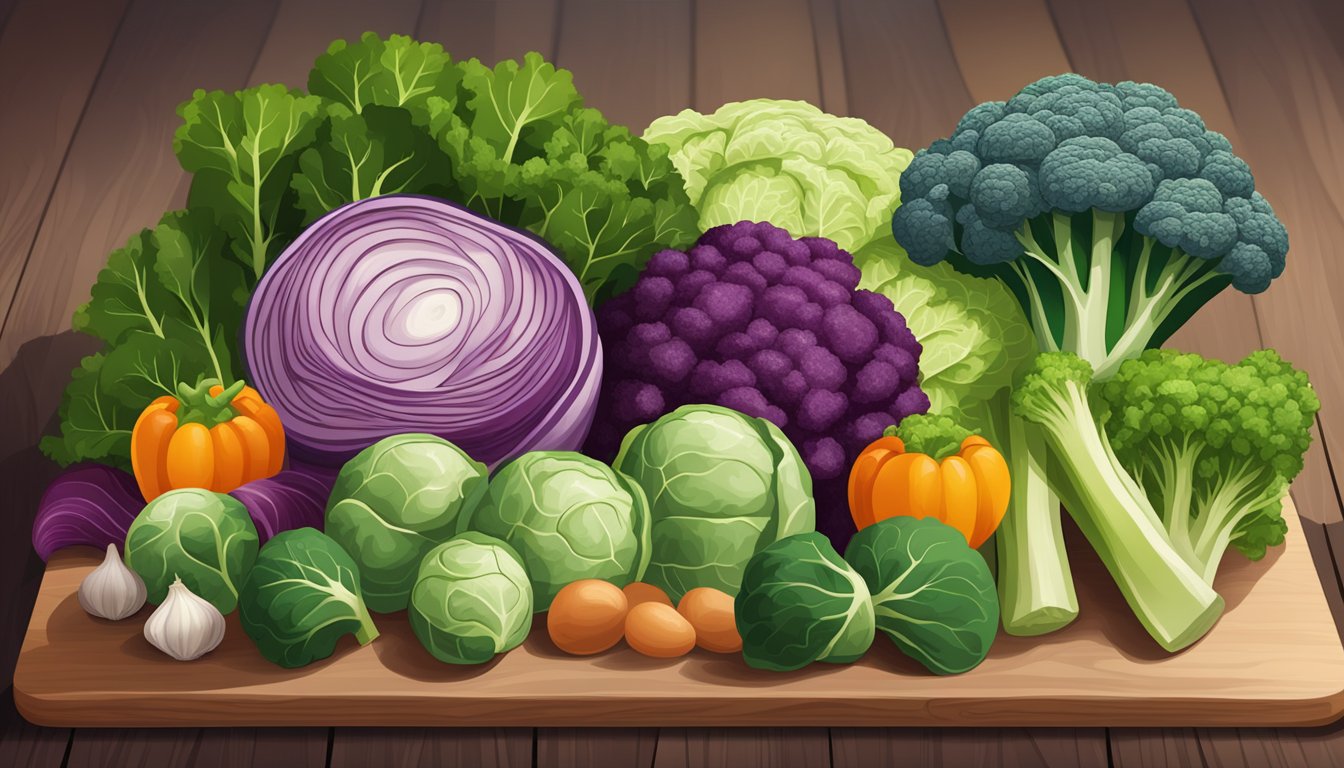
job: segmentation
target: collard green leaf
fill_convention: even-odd
[[[863,578],[871,592],[877,627],[903,652],[936,674],[956,674],[974,668],[986,657],[999,626],[999,607],[995,582],[984,559],[970,547],[959,531],[933,518],[892,517],[862,529],[851,540],[844,557]]]
[[[252,285],[259,280],[267,265],[297,231],[297,217],[291,200],[290,181],[302,150],[313,140],[322,100],[279,85],[264,85],[232,93],[199,90],[178,109],[183,121],[174,136],[174,149],[183,168],[194,174],[188,205],[213,211],[220,227],[229,235],[234,257],[249,270]]]
[[[178,489],[162,494],[149,503],[133,521],[126,535],[125,561],[145,582],[149,602],[159,604],[166,596],[169,587],[177,577],[195,594],[211,603],[223,613],[228,614],[236,607],[240,588],[258,555],[258,536],[254,525],[242,503],[227,495],[200,489]]]
[[[758,552],[747,565],[735,606],[736,625],[743,642],[743,657],[749,666],[776,671],[797,670],[815,661],[851,663],[866,653],[874,638],[874,616],[868,588],[859,574],[836,553],[825,536],[814,531],[783,538]]]
[[[156,397],[174,393],[177,382],[194,383],[207,376],[230,381],[242,368],[233,342],[247,296],[247,281],[245,271],[225,255],[225,239],[207,210],[167,213],[156,228],[133,235],[126,246],[114,253],[93,287],[91,300],[75,313],[75,328],[93,333],[108,343],[104,352],[86,359],[76,371],[62,398],[60,435],[43,441],[44,450],[62,465],[89,459],[124,467],[128,465],[130,431],[143,408]]]
[[[313,528],[300,528],[279,533],[262,548],[242,588],[239,599],[240,620],[243,628],[266,659],[282,667],[296,668],[331,655],[341,637],[353,633],[361,646],[370,642],[379,635],[361,596],[360,574],[353,560],[336,542]]]
[[[462,71],[438,43],[418,43],[404,35],[392,35],[385,40],[372,32],[366,32],[356,43],[336,40],[315,63],[307,84],[311,93],[346,107],[357,115],[370,106],[403,107],[420,122],[427,120],[426,102],[432,97],[455,102]]]
[[[307,224],[332,210],[353,201],[381,195],[407,192],[450,198],[453,190],[451,163],[425,128],[412,123],[411,115],[406,110],[370,105],[356,115],[340,104],[330,106],[313,146],[300,155],[299,170],[292,183]]]

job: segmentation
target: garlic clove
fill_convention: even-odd
[[[208,601],[194,594],[180,579],[175,577],[164,600],[151,615],[144,626],[144,635],[147,641],[169,656],[180,661],[194,660],[216,648],[223,639],[225,628],[224,617],[216,607]]]
[[[114,621],[124,619],[138,612],[146,600],[146,587],[140,576],[124,564],[115,544],[108,544],[103,562],[85,577],[78,590],[78,599],[81,606],[89,615]]]

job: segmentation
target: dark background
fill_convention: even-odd
[[[1039,76],[1074,70],[1098,79],[1158,81],[1230,138],[1289,229],[1293,246],[1286,275],[1261,297],[1224,292],[1171,342],[1206,355],[1233,358],[1269,345],[1308,370],[1324,402],[1317,442],[1293,491],[1327,596],[1341,618],[1337,550],[1344,556],[1344,526],[1331,451],[1344,455],[1344,335],[1337,289],[1344,280],[1344,3],[1339,0],[752,0],[578,0],[522,1],[184,0],[0,0],[0,445],[0,690],[8,687],[43,567],[28,545],[32,514],[55,469],[33,446],[50,423],[69,371],[91,344],[69,332],[69,320],[111,249],[185,199],[185,178],[170,151],[176,106],[196,87],[234,89],[271,80],[303,87],[310,64],[332,39],[372,30],[441,42],[456,57],[492,61],[536,50],[570,70],[589,104],[640,131],[657,115],[752,97],[804,98],[833,113],[863,117],[911,149],[947,134],[965,109],[980,101],[1005,98]],[[1307,730],[1125,729],[379,729],[78,730],[37,728],[21,721],[7,691],[0,693],[0,766],[218,765],[351,766],[374,765],[838,765],[1323,765],[1344,762],[1341,726]]]

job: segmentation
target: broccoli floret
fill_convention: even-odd
[[[1253,560],[1263,557],[1267,547],[1282,544],[1285,525],[1280,513],[1283,495],[1302,468],[1319,402],[1306,377],[1271,350],[1256,351],[1236,365],[1167,350],[1153,350],[1121,365],[1115,376],[1098,387],[1108,436],[1119,460],[1144,489],[1161,516],[1174,547],[1211,584],[1229,544]]]
[[[1033,82],[1007,102],[983,103],[966,113],[949,139],[936,142],[905,173],[902,205],[893,216],[893,235],[924,266],[944,259],[971,275],[1000,278],[1014,293],[1031,322],[1041,351],[1062,350],[1079,354],[1105,379],[1120,363],[1162,343],[1201,306],[1227,286],[1249,293],[1263,291],[1282,271],[1288,241],[1281,224],[1257,192],[1250,169],[1221,134],[1208,130],[1202,118],[1155,84],[1125,82],[1110,86],[1072,73]],[[1111,290],[1116,281],[1127,281],[1128,290]]]
[[[926,454],[936,459],[941,459],[957,453],[963,441],[974,433],[963,425],[958,419],[946,414],[915,414],[903,419],[901,423],[887,428],[883,434],[900,437],[907,452]]]
[[[1173,546],[1149,497],[1122,465],[1094,413],[1089,391],[1093,378],[1093,367],[1076,355],[1064,352],[1039,354],[1013,395],[1013,406],[1017,415],[1040,426],[1051,453],[1050,484],[1115,580],[1125,598],[1149,633],[1168,651],[1178,650],[1197,640],[1212,626],[1222,611],[1223,600],[1181,554]]]

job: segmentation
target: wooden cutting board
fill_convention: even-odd
[[[1180,654],[1167,655],[1145,634],[1085,542],[1070,541],[1082,614],[1070,628],[1042,638],[1000,637],[984,664],[963,676],[934,677],[902,657],[882,634],[864,659],[847,667],[822,664],[787,674],[751,670],[739,658],[696,651],[681,660],[645,659],[623,645],[595,658],[569,657],[552,648],[540,618],[526,644],[482,667],[457,667],[436,662],[419,646],[403,614],[376,616],[382,637],[364,648],[346,637],[333,657],[298,670],[285,670],[264,661],[231,615],[223,645],[197,662],[176,663],[149,646],[140,633],[149,608],[120,624],[97,620],[81,611],[75,591],[102,555],[88,548],[59,551],[48,564],[15,673],[14,694],[19,711],[33,723],[52,726],[476,726],[973,725],[1032,726],[1228,726],[1315,725],[1334,721],[1344,710],[1344,653],[1294,510],[1287,504],[1287,543],[1258,564],[1230,553],[1216,584],[1228,608],[1209,636]]]

